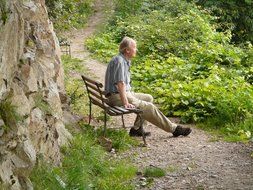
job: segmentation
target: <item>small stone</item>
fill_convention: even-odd
[[[11,141],[7,144],[7,148],[11,150],[15,149],[17,145],[17,142],[13,140]]]
[[[116,153],[114,148],[112,148],[110,152],[110,153],[115,154]]]
[[[210,175],[211,178],[218,178],[218,175]]]
[[[142,182],[141,185],[142,186],[146,186],[148,184],[146,182]]]
[[[0,131],[0,137],[4,134],[4,130],[1,126]]]
[[[146,181],[146,178],[145,177],[141,177],[140,180],[141,181]]]

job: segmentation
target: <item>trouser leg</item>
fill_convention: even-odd
[[[143,119],[148,121],[153,124],[167,132],[169,132],[173,133],[177,125],[169,120],[153,103],[140,100],[135,97],[134,93],[127,93],[127,96],[130,103],[131,103],[142,110],[143,112],[142,117]]]
[[[153,97],[151,95],[142,93],[132,93],[134,92],[130,93],[136,98],[142,101],[151,102],[152,104],[153,100]],[[146,120],[141,116],[143,115],[137,115],[136,119],[134,123],[134,128],[137,129],[141,127],[142,125],[143,127],[147,126],[147,120]]]
[[[175,129],[177,125],[169,120],[153,103],[138,99],[137,96],[139,96],[134,94],[136,93],[127,92],[127,96],[129,103],[130,103],[141,109],[143,111],[142,115],[142,119],[146,120],[160,128],[167,132],[174,132]],[[109,100],[113,105],[122,105],[122,102],[119,95],[117,94],[110,97]]]

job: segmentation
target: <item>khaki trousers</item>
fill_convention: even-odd
[[[153,124],[167,132],[171,132],[172,133],[174,132],[177,125],[169,120],[152,102],[153,102],[153,98],[151,95],[142,93],[127,92],[126,94],[128,99],[129,103],[142,110],[144,114],[141,114],[141,118],[137,116],[137,117],[134,124],[134,128],[137,129],[142,125],[145,126],[147,122],[147,121]],[[122,106],[122,102],[119,94],[112,94],[108,99],[110,104],[113,105],[118,106]]]

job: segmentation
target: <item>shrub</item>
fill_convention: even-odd
[[[17,109],[11,102],[9,99],[5,99],[0,102],[0,116],[1,118],[4,122],[5,127],[8,129],[12,127],[17,124],[17,122],[21,121],[21,116],[17,113],[16,109]]]
[[[87,21],[88,17],[93,13],[93,0],[64,0],[46,0],[46,5],[48,9],[49,17],[53,22],[56,29],[56,31],[60,31],[69,29],[73,27],[76,28],[84,26],[84,25]]]

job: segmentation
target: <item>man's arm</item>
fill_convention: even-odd
[[[126,90],[125,83],[121,81],[117,83],[117,88],[120,95],[120,97],[125,108],[135,108],[135,106],[129,103],[126,95]]]

